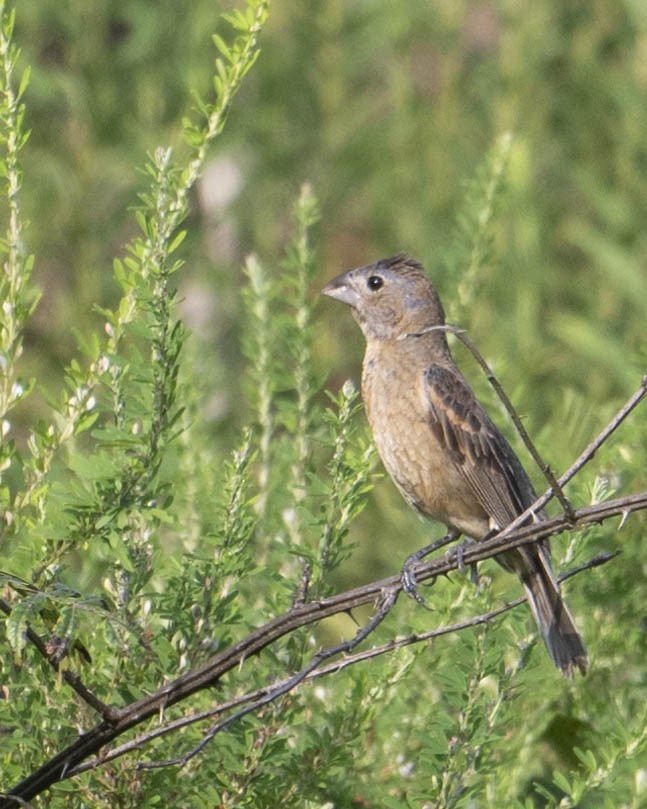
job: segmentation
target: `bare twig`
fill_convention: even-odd
[[[558,480],[559,486],[564,487],[593,457],[599,448],[622,423],[644,398],[647,393],[647,374],[642,379],[639,387],[636,391],[597,436],[585,449],[578,458]],[[499,536],[505,536],[516,530],[523,522],[542,508],[552,499],[553,493],[552,489],[547,491],[531,506],[500,532]]]
[[[46,644],[41,638],[31,627],[27,627],[25,633],[27,639],[38,651],[54,670],[60,675],[64,682],[70,686],[80,698],[103,717],[108,719],[112,714],[112,708],[104,703],[89,689],[83,683],[81,679],[77,674],[66,667],[61,669],[61,658],[54,652],[48,651]],[[12,612],[12,607],[4,599],[0,599],[0,611],[9,616]]]
[[[221,703],[209,709],[178,718],[139,736],[107,752],[102,751],[101,755],[86,761],[69,771],[69,776],[74,776],[103,765],[133,751],[143,749],[149,742],[185,727],[212,719],[238,707],[250,703],[258,703],[275,689],[277,693],[293,678],[286,678],[270,685]],[[346,654],[341,659],[309,671],[302,679],[302,683],[308,683],[325,676],[336,673],[351,666],[392,652],[405,647],[423,642],[479,625],[492,622],[496,618],[526,602],[526,597],[520,597],[489,611],[470,618],[421,633],[405,636],[354,654]],[[604,564],[617,556],[620,551],[610,553],[602,553],[582,564],[567,571],[557,578],[561,582],[585,571]],[[326,658],[340,652],[335,648],[330,654],[326,654]]]
[[[298,628],[375,601],[386,591],[397,595],[402,586],[399,574],[330,597],[294,606],[288,612],[271,620],[232,646],[219,652],[203,665],[160,687],[157,691],[121,708],[108,711],[102,721],[22,781],[5,797],[0,799],[0,809],[16,806],[15,798],[27,801],[53,784],[69,777],[81,763],[129,729],[140,724],[166,707],[179,703],[199,691],[213,686],[224,674],[242,664],[245,660]],[[543,507],[553,496],[552,488],[516,520],[491,539],[466,548],[462,555],[463,564],[469,565],[509,550],[567,531],[584,528],[619,515],[623,525],[628,514],[647,508],[647,491],[573,510],[571,517],[565,514],[519,527],[529,516]],[[557,483],[563,487],[593,456],[602,443],[612,434],[647,393],[647,376],[638,390]],[[416,570],[417,582],[434,578],[457,568],[458,559],[445,557],[420,564]],[[303,679],[301,671],[297,676],[296,685]],[[322,661],[318,659],[314,668],[306,671],[306,676]]]
[[[340,671],[354,664],[378,657],[404,647],[437,638],[449,634],[490,622],[501,615],[521,605],[527,601],[526,597],[522,596],[489,611],[445,626],[395,639],[379,646],[347,656],[340,660],[315,670],[307,677],[308,681],[335,672]],[[567,571],[557,578],[560,583],[580,573],[607,563],[617,556],[621,551],[600,553],[590,560]]]
[[[532,441],[515,409],[500,383],[489,365],[465,331],[455,326],[447,326],[443,328],[458,338],[472,354],[484,372],[485,376],[496,392],[513,422],[520,437],[539,468],[546,478],[551,489],[559,501],[565,514],[571,519],[573,515],[573,509],[561,486],[550,467],[544,460]]]
[[[183,765],[200,752],[217,734],[236,721],[292,690],[301,683],[325,660],[351,650],[361,643],[384,619],[395,603],[399,590],[398,586],[384,590],[380,597],[378,606],[370,621],[363,627],[359,629],[353,638],[317,652],[306,666],[293,676],[271,687],[268,692],[237,712],[218,723],[208,732],[199,744],[183,755],[166,761],[143,762],[138,765],[138,769],[152,769],[175,765]]]
[[[153,716],[166,707],[179,703],[198,691],[211,687],[225,674],[278,639],[301,627],[338,613],[347,612],[361,605],[375,601],[385,589],[399,591],[402,583],[398,574],[330,597],[298,606],[273,619],[237,643],[214,656],[202,666],[185,674],[154,692],[114,712],[113,717],[106,719],[83,735],[19,784],[8,797],[0,800],[0,809],[13,808],[12,793],[27,800],[45,790],[52,784],[70,777],[75,767],[126,731]],[[462,561],[467,565],[489,558],[505,550],[531,543],[564,531],[584,528],[615,516],[623,516],[647,508],[647,491],[635,495],[612,500],[575,510],[573,523],[563,515],[526,526],[504,536],[504,531],[487,541],[465,548]],[[419,582],[450,572],[458,567],[458,560],[444,557],[421,564],[415,572]]]

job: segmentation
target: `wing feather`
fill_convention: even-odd
[[[460,471],[479,503],[499,529],[506,525],[533,502],[536,496],[532,486],[520,462],[504,437],[485,412],[469,387],[458,371],[443,365],[432,365],[426,373],[426,390],[429,408],[429,425],[434,435],[446,448],[455,465]]]

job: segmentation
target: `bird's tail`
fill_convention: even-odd
[[[547,551],[540,547],[532,556],[532,564],[525,564],[521,576],[528,601],[547,648],[554,663],[567,676],[571,677],[576,667],[585,675],[588,663],[586,650],[569,611],[560,594],[559,586],[551,569]]]

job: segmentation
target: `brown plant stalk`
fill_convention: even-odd
[[[122,707],[106,706],[85,690],[80,680],[69,682],[79,696],[103,715],[100,722],[22,781],[0,799],[0,809],[22,805],[54,784],[110,759],[110,751],[104,758],[99,751],[126,731],[206,688],[211,688],[226,673],[244,664],[247,658],[258,653],[278,639],[302,627],[370,603],[378,604],[370,620],[349,640],[315,654],[310,662],[298,673],[244,698],[246,704],[212,728],[201,744],[188,753],[170,761],[150,763],[146,766],[163,766],[183,763],[202,749],[210,739],[237,719],[296,687],[306,679],[332,672],[350,664],[347,657],[322,667],[323,662],[333,657],[347,654],[368,637],[393,606],[401,589],[400,573],[327,598],[303,603],[297,599],[291,609],[269,621],[200,666],[161,686],[158,690]],[[450,572],[462,564],[471,565],[510,549],[566,532],[583,529],[619,515],[622,525],[629,514],[647,508],[647,491],[580,508],[567,510],[556,517],[524,526],[520,526],[529,513],[542,507],[554,494],[551,489],[513,523],[488,540],[465,548],[460,558],[444,557],[424,562],[416,570],[416,580],[422,582]],[[638,390],[558,482],[560,488],[581,469],[638,404],[647,392],[647,378],[643,378]],[[455,626],[432,630],[439,635],[491,619],[501,612],[511,608],[513,604]],[[241,702],[231,701],[222,705],[222,711],[234,709]],[[608,559],[596,558],[586,565],[587,569]],[[420,642],[430,637],[426,632],[410,642]],[[144,733],[140,739],[141,745],[154,736]],[[404,644],[400,641],[392,641],[389,650]],[[363,660],[367,653],[359,653],[352,662]]]

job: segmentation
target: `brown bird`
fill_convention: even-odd
[[[448,540],[457,539],[462,533],[478,541],[509,524],[536,500],[535,490],[514,451],[486,413],[456,365],[449,350],[445,332],[434,327],[445,325],[444,311],[436,291],[418,262],[403,254],[343,273],[326,285],[322,293],[348,304],[367,341],[362,372],[362,397],[377,448],[386,469],[406,501],[419,513],[443,522],[450,530]],[[553,661],[563,673],[571,677],[575,666],[584,674],[588,664],[586,651],[551,570],[549,545],[547,540],[499,554],[496,561],[520,578],[538,626]],[[541,511],[534,516],[539,521],[547,516]]]

